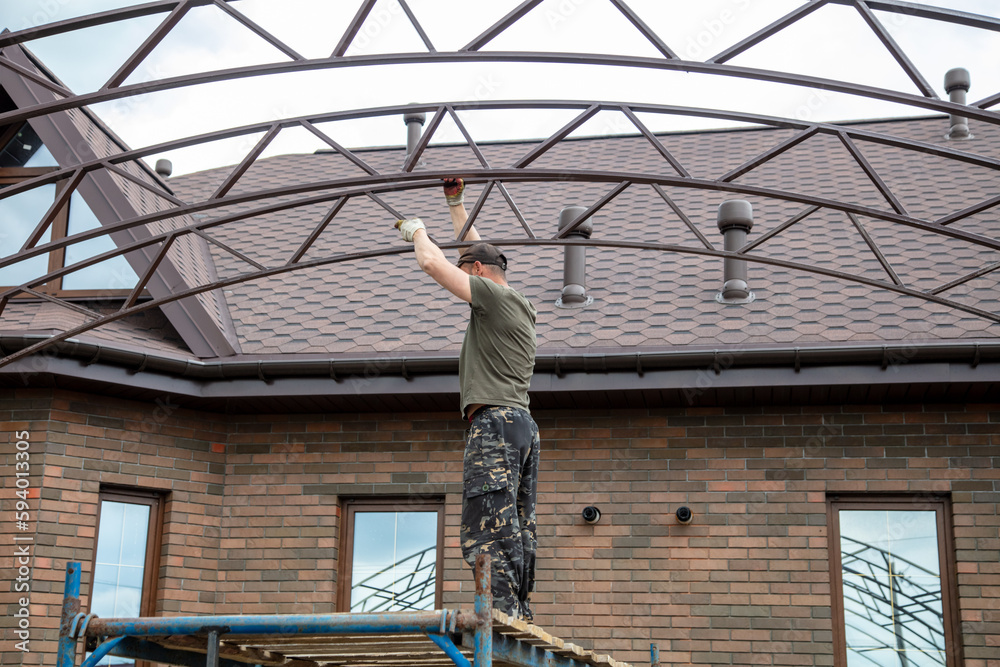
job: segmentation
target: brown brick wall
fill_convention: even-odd
[[[839,492],[951,494],[965,666],[996,667],[1000,620],[1000,406],[913,405],[538,412],[543,448],[539,493],[539,571],[534,603],[536,622],[557,636],[640,665],[647,663],[650,642],[658,642],[663,663],[699,665],[831,665],[831,599],[827,536],[827,498]],[[89,567],[97,484],[106,482],[170,489],[158,613],[309,613],[335,610],[340,498],[371,495],[428,495],[446,497],[444,605],[472,605],[472,578],[461,558],[458,541],[462,424],[450,414],[225,416],[179,411],[150,422],[154,406],[56,392],[51,401],[51,422],[41,415],[37,428],[50,434],[38,532],[49,541],[34,575],[53,592],[37,601],[55,619],[65,560],[77,556]],[[595,526],[584,524],[579,511],[590,503],[602,508],[602,520]],[[684,504],[696,514],[690,526],[678,525],[673,512]],[[33,399],[44,412],[46,398]]]
[[[20,390],[0,393],[0,414],[4,418],[1,457],[6,466],[13,466],[14,432],[24,430],[31,432],[31,465],[38,478],[39,498],[32,502],[31,521],[34,534],[31,594],[32,629],[29,654],[14,650],[11,617],[17,597],[6,585],[0,592],[0,606],[7,612],[0,621],[4,643],[0,653],[0,664],[53,665],[67,561],[82,562],[81,602],[87,607],[95,536],[99,491],[102,485],[116,485],[164,492],[166,500],[156,609],[158,614],[213,614],[224,485],[224,451],[212,443],[224,443],[226,436],[215,416],[179,410],[166,399],[150,403],[130,402],[62,391]],[[11,582],[14,483],[10,475],[3,476],[3,520],[0,524],[0,579]]]

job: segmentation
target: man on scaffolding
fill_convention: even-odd
[[[452,265],[428,235],[421,219],[415,218],[396,222],[404,240],[414,243],[418,266],[452,294],[470,304],[470,319],[460,354],[459,372],[462,416],[469,421],[464,457],[464,482],[461,539],[464,558],[474,568],[476,554],[489,553],[492,563],[492,592],[495,607],[511,616],[532,620],[528,599],[534,585],[536,538],[535,506],[540,446],[539,431],[529,412],[527,391],[533,371],[536,346],[534,306],[521,294],[509,286],[506,277],[507,259],[499,249],[487,243],[476,243],[463,249],[457,265]],[[464,205],[464,181],[445,180],[444,190],[457,239],[469,218]],[[471,225],[463,241],[478,242],[481,237]]]

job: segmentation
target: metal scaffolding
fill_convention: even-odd
[[[67,563],[56,667],[76,667],[79,638],[84,640],[88,655],[80,667],[94,667],[108,655],[187,667],[279,667],[312,667],[360,665],[442,667],[452,664],[462,667],[631,667],[604,655],[597,655],[548,635],[533,626],[511,619],[493,609],[490,557],[484,553],[476,558],[474,611],[453,610],[305,615],[241,615],[102,619],[93,614],[82,614],[80,598],[81,563]],[[652,646],[653,667],[659,667],[657,647]]]

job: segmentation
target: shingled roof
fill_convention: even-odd
[[[706,60],[684,60],[624,3],[612,3],[659,56],[484,49],[538,4],[525,2],[455,51],[435,50],[414,15],[407,13],[427,52],[347,55],[376,3],[363,2],[328,57],[305,57],[230,6],[225,11],[288,58],[132,83],[130,77],[194,4],[155,3],[94,14],[0,36],[6,65],[0,68],[0,132],[12,137],[27,120],[60,166],[5,187],[2,199],[39,187],[63,184],[54,204],[0,267],[49,256],[52,269],[0,290],[0,383],[70,385],[139,397],[172,395],[210,409],[262,410],[454,408],[457,362],[468,306],[451,298],[417,269],[410,248],[391,227],[396,217],[420,215],[449,252],[455,252],[439,187],[444,177],[465,175],[477,228],[511,258],[511,282],[537,304],[539,347],[531,389],[533,405],[650,405],[779,401],[975,399],[997,389],[1000,372],[997,207],[998,94],[968,104],[969,73],[954,69],[945,76],[949,101],[942,100],[868,7],[855,7],[920,94],[841,80],[727,62],[831,3],[802,6]],[[703,108],[634,101],[457,99],[364,109],[341,109],[351,96],[304,116],[276,118],[131,150],[93,111],[94,104],[226,80],[392,64],[495,62],[623,67],[638,72],[684,72],[733,81],[778,83],[932,111],[939,116],[836,124],[725,108]],[[31,40],[166,12],[168,16],[98,90],[75,94],[25,47]],[[349,151],[337,143],[342,122],[433,114],[415,146]],[[240,164],[165,181],[144,161],[180,149],[240,137],[249,144]],[[134,288],[88,302],[62,287],[61,277],[121,255],[139,278]],[[472,138],[487,118],[517,127],[518,113],[567,114],[568,123],[537,142],[481,143]],[[563,252],[571,244],[587,246],[589,304],[580,309],[559,309]],[[715,211],[728,199],[748,199],[756,215],[747,245],[723,251]],[[720,303],[723,261],[747,261],[754,300]],[[287,131],[308,132],[333,150],[258,159],[276,137]],[[558,211],[569,204],[589,207],[596,231],[590,240],[565,239],[555,230]],[[82,197],[101,227],[62,237],[54,225],[70,195]],[[741,129],[652,134],[648,128],[681,116],[743,124]],[[994,31],[997,19],[921,6],[920,18]],[[117,249],[63,262],[63,249],[102,236]],[[971,141],[947,141],[948,118],[970,118]],[[468,144],[440,145],[442,123]],[[911,16],[914,8],[889,2],[878,10]],[[605,135],[586,137],[603,117]]]
[[[842,399],[879,385],[901,397],[929,391],[982,395],[996,386],[995,374],[965,374],[997,356],[1000,325],[976,312],[999,313],[998,251],[938,232],[788,199],[748,195],[755,212],[750,241],[766,239],[748,253],[750,285],[756,300],[742,305],[716,301],[722,282],[721,238],[715,216],[721,201],[745,196],[703,187],[656,187],[635,182],[596,214],[587,270],[588,307],[569,310],[555,306],[562,286],[563,247],[533,243],[500,192],[493,190],[475,221],[481,235],[506,246],[511,284],[532,299],[538,310],[538,369],[532,389],[537,404],[691,402],[781,397],[801,385],[817,400],[831,400],[831,387],[842,386]],[[374,251],[388,254],[327,264],[230,285],[217,298],[220,320],[233,322],[237,355],[214,359],[194,356],[157,310],[120,320],[75,339],[102,360],[146,371],[137,375],[89,378],[92,382],[176,392],[218,409],[268,409],[285,400],[285,409],[453,407],[454,379],[468,308],[425,277],[393,227],[394,218],[372,199],[353,196],[314,243],[302,261]],[[836,136],[817,133],[776,158],[730,179],[736,184],[809,195],[889,213],[899,208],[917,219],[936,220],[995,195],[995,170],[866,140],[860,162]],[[250,200],[212,211],[212,217],[233,216],[235,221],[213,228],[212,236],[229,248],[208,243],[209,272],[224,280],[258,266],[282,266],[329,211],[331,201],[243,218],[257,203]],[[716,179],[793,136],[792,129],[752,128],[659,135],[659,140],[693,179]],[[643,135],[563,139],[531,166],[551,170],[586,168],[624,175],[676,172]],[[232,195],[364,174],[336,150],[258,159],[232,186]],[[507,180],[510,196],[537,239],[553,237],[561,207],[592,204],[608,191],[608,182]],[[451,242],[450,221],[436,180],[425,187],[381,193],[390,209],[424,218],[438,242]],[[76,325],[73,313],[50,303],[11,303],[4,314],[5,329],[41,335]],[[849,124],[853,133],[899,136],[933,145],[945,144],[946,118],[927,117]],[[421,171],[460,174],[479,165],[469,145],[435,145],[425,151]],[[204,201],[231,176],[231,166],[173,178],[168,184],[181,201]],[[380,171],[397,171],[407,155],[402,147],[355,150],[355,155]],[[481,144],[491,164],[510,164],[533,149],[537,141]],[[1000,146],[1000,127],[974,122],[970,153],[992,156]],[[994,239],[995,215],[989,208],[955,222],[952,228]],[[865,159],[897,199],[887,199],[863,168]],[[484,187],[473,179],[466,196],[470,207]],[[923,298],[918,293],[947,297],[966,309]],[[64,371],[86,385],[87,379],[75,366]],[[912,291],[909,295],[883,287],[894,283]],[[766,262],[794,262],[819,272]],[[284,378],[297,384],[275,387]]]
[[[723,284],[721,258],[666,251],[603,247],[588,249],[587,287],[594,304],[578,310],[555,307],[562,285],[562,248],[508,247],[510,281],[537,305],[539,353],[666,351],[690,348],[739,348],[995,338],[1000,332],[997,324],[967,312],[870,286],[751,261],[748,280],[757,299],[750,304],[724,305],[714,299]],[[458,355],[468,307],[449,296],[418,270],[411,255],[349,262],[232,286],[225,294],[243,353],[253,355]],[[912,216],[933,220],[995,194],[995,171],[874,144],[864,146],[865,155]],[[738,178],[737,182],[843,200],[888,211],[893,210],[845,147],[835,137],[816,135],[775,160]],[[997,250],[862,216],[858,220],[904,285],[922,290],[936,287],[1000,260]],[[884,281],[888,274],[858,228],[844,212],[821,208],[756,248],[748,256],[784,259]],[[634,185],[594,216],[594,240],[657,243],[703,250],[702,243],[652,187]],[[661,140],[693,177],[715,178],[789,137],[789,130],[752,129],[664,135]],[[286,261],[327,210],[320,205],[256,217],[220,228],[216,237],[267,267]],[[565,140],[532,166],[555,169],[582,163],[593,169],[651,173],[670,168],[641,135]],[[353,199],[305,258],[400,245],[391,216],[373,202]],[[234,193],[353,175],[357,168],[333,152],[259,159],[241,179]],[[525,182],[508,184],[508,190],[534,232],[541,237],[554,235],[561,207],[590,204],[604,193],[606,185]],[[708,190],[668,188],[666,194],[708,240],[722,246],[715,218],[718,204],[734,195]],[[439,241],[452,240],[447,210],[437,189],[388,194],[383,199],[408,216],[421,215]],[[475,223],[483,238],[508,239],[523,235],[519,223],[499,192],[493,191]],[[947,120],[936,117],[860,124],[852,127],[942,144]],[[750,241],[761,238],[809,207],[795,202],[750,197],[755,216]],[[948,296],[991,312],[1000,312],[998,273],[991,273],[952,290]],[[430,147],[424,156],[424,169],[460,173],[474,159],[467,145]],[[194,201],[210,195],[231,170],[217,169],[170,180],[180,197]],[[511,163],[531,148],[530,142],[487,145],[484,150],[492,164]],[[1000,148],[1000,127],[974,124],[974,152],[990,155]],[[375,168],[399,166],[406,156],[403,148],[356,151]],[[220,277],[248,268],[244,261],[215,246],[211,249]],[[958,222],[960,229],[991,236],[995,228],[994,213],[989,211]],[[467,194],[470,208],[482,187],[472,185]]]

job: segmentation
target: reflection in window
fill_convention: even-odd
[[[945,629],[937,511],[933,510],[838,509],[845,642],[848,667],[879,666],[919,667],[946,664]]]
[[[102,504],[95,568],[93,598],[91,612],[103,617],[139,617],[145,562],[150,510],[148,506],[105,501]]]
[[[351,567],[348,577],[350,588],[350,611],[373,612],[434,609],[436,605],[439,525],[439,511],[396,511],[391,507],[353,508],[348,514],[353,538],[351,546]]]
[[[29,124],[25,123],[17,133],[0,152],[0,168],[11,167],[54,167],[58,166],[56,161]]]

